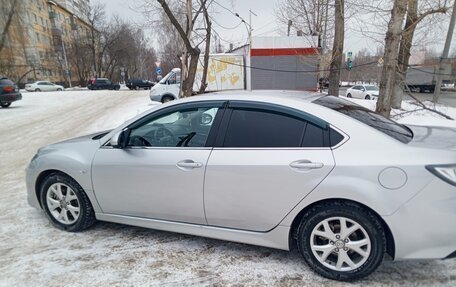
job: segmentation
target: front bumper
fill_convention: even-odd
[[[436,178],[418,194],[407,202],[396,212],[390,216],[383,216],[383,218],[392,231],[395,243],[395,260],[408,259],[441,259],[454,257],[456,248],[456,187],[450,185],[438,178]]]
[[[23,99],[22,98],[22,94],[19,92],[14,93],[2,94],[0,96],[0,102],[3,103],[9,103]]]

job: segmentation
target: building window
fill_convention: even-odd
[[[37,32],[35,32],[37,41],[40,42],[41,41],[40,38],[40,34]]]

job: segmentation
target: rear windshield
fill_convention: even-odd
[[[0,79],[0,85],[10,85],[14,86],[15,85],[14,82],[13,82],[10,80],[6,78],[2,78],[4,79]]]
[[[324,96],[312,102],[344,114],[384,133],[404,143],[410,142],[413,138],[413,134],[411,130],[404,125],[399,124],[376,113],[368,109],[347,100],[332,96]]]

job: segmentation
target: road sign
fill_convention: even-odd
[[[380,67],[383,66],[384,61],[382,57],[378,59],[377,67],[378,66]]]
[[[354,54],[350,51],[348,52],[347,53],[347,58],[351,59],[353,55]]]
[[[156,73],[157,75],[161,75],[161,68],[159,67],[156,68]]]

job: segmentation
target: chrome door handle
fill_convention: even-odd
[[[291,163],[290,162],[290,167],[298,169],[318,169],[323,167],[324,165],[323,163],[317,162],[312,162],[308,160],[299,160]]]
[[[178,168],[179,167],[187,169],[199,168],[203,166],[203,164],[198,162],[194,162],[193,160],[184,160],[177,163]]]

